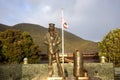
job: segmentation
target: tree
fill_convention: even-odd
[[[36,63],[40,61],[40,50],[38,46],[34,44],[32,38],[27,32],[23,32],[19,30],[7,30],[4,32],[0,32],[0,61],[4,62],[5,63],[19,63],[23,62],[23,60],[26,56],[28,59],[29,63]]]
[[[116,63],[116,64],[119,63],[120,63],[120,28],[118,28],[118,29],[110,31],[106,36],[105,35],[102,41],[98,43],[99,49],[100,47],[99,56],[106,56],[107,60],[109,60]]]

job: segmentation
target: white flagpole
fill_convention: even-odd
[[[63,68],[63,75],[64,73],[64,29],[63,24],[63,20],[62,21],[62,25],[61,23],[62,31],[62,60],[63,66],[62,64]],[[64,19],[63,16],[63,8],[61,12],[62,16],[61,19]]]

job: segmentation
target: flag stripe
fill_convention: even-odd
[[[66,30],[68,27],[67,23],[65,21],[63,25]]]
[[[68,27],[68,26],[66,22],[62,16],[62,25],[66,30]]]

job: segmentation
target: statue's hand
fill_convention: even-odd
[[[51,49],[53,48],[49,48],[50,53],[53,54],[54,54],[53,50]]]
[[[53,43],[53,46],[55,46],[55,43]]]
[[[54,54],[52,50],[49,52],[52,54]]]

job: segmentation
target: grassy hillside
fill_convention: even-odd
[[[6,25],[0,24],[0,31],[5,31],[6,29],[10,29],[11,27]]]
[[[65,52],[72,52],[76,49],[83,50],[81,51],[85,50],[89,51],[90,50],[95,50],[96,52],[97,48],[97,43],[91,41],[85,40],[71,33],[65,31],[64,33],[66,34],[64,34],[65,38]],[[46,51],[46,47],[43,42],[44,42],[44,37],[47,31],[47,28],[43,27],[39,25],[24,23],[20,24],[17,24],[12,27],[12,29],[18,29],[23,31],[27,31],[32,37],[35,43],[35,44],[39,45],[42,51]],[[0,31],[3,31],[5,29],[9,29],[9,27],[6,28],[6,26],[4,27],[0,27],[0,29],[4,29],[2,30]],[[60,35],[61,37],[61,29],[58,29]]]
[[[18,29],[23,31],[27,31],[32,37],[35,43],[35,44],[39,45],[42,51],[45,51],[46,49],[46,47],[43,42],[44,42],[44,35],[46,34],[47,30],[47,29],[39,25],[37,25],[33,24],[35,25],[31,24],[21,23],[23,24],[18,24],[13,26],[14,29]]]

